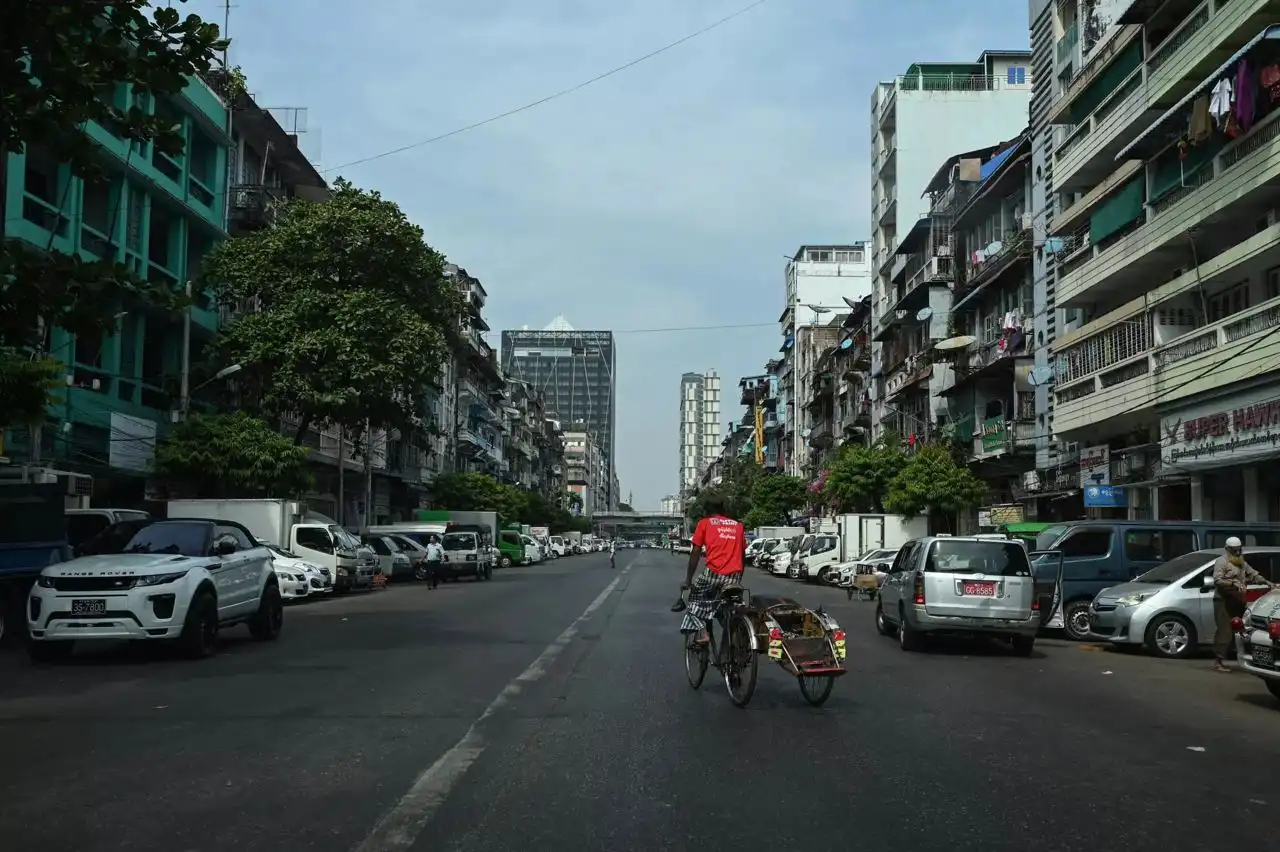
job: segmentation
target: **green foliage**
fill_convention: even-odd
[[[890,484],[907,464],[907,458],[896,436],[890,433],[873,446],[847,444],[842,447],[838,456],[829,467],[822,494],[826,505],[838,513],[852,512],[881,513],[888,511],[885,504]]]
[[[66,368],[61,362],[50,358],[34,358],[12,348],[0,348],[0,426],[22,424],[36,425],[44,420],[47,406],[62,383],[62,378]]]
[[[311,479],[307,470],[308,450],[275,431],[268,423],[242,412],[232,414],[205,416],[195,415],[174,427],[157,448],[157,472],[171,480],[176,490],[195,497],[218,498],[245,497],[297,497],[312,487]]]
[[[618,510],[622,512],[633,512],[634,510],[631,504],[624,502],[620,502]]]
[[[574,516],[567,509],[548,500],[540,494],[523,491],[502,483],[485,474],[469,472],[439,474],[435,479],[431,488],[433,501],[438,508],[461,511],[496,511],[502,524],[520,523],[535,526],[548,526],[554,534],[569,531],[589,532],[592,528],[589,520]]]
[[[339,179],[329,201],[317,203],[294,199],[281,207],[275,226],[219,245],[205,260],[202,276],[225,306],[255,300],[259,310],[240,313],[224,329],[210,352],[217,363],[244,363],[239,379],[263,412],[272,418],[290,414],[301,417],[298,438],[314,423],[337,423],[358,434],[368,419],[373,428],[410,428],[420,405],[423,388],[437,382],[462,318],[462,296],[443,274],[444,258],[424,242],[422,229],[411,223],[395,203]]]
[[[152,8],[139,0],[110,3],[70,2],[6,3],[0,15],[0,161],[5,162],[5,153],[21,153],[29,147],[42,149],[89,181],[105,177],[100,151],[86,133],[86,122],[94,122],[125,138],[153,141],[160,150],[177,156],[183,152],[183,136],[166,120],[131,106],[125,109],[103,94],[119,84],[130,84],[133,93],[161,99],[182,93],[192,74],[208,71],[217,52],[223,47],[217,26],[167,8]],[[140,280],[125,266],[52,253],[10,239],[0,244],[0,349],[8,367],[23,358],[19,351],[43,348],[41,328],[60,327],[76,335],[113,332],[118,311],[146,304],[172,306],[180,297]],[[50,389],[47,379],[55,369],[50,365],[6,370],[0,401],[0,424],[41,420]]]
[[[957,465],[947,447],[940,445],[925,445],[909,456],[906,464],[889,483],[884,502],[886,511],[910,517],[921,515],[951,515],[980,506],[987,496],[987,486],[975,477],[967,468]]]
[[[722,473],[720,483],[698,492],[688,504],[686,514],[695,522],[708,515],[707,503],[713,498],[723,500],[728,515],[741,521],[748,529],[764,525],[781,525],[786,523],[790,514],[803,508],[806,501],[805,483],[799,478],[764,471],[749,458],[732,461]]]

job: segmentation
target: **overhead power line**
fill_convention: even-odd
[[[374,161],[435,143],[496,122],[529,110],[574,93],[661,55],[692,40],[710,32],[765,4],[769,0],[757,0],[703,27],[659,48],[574,85],[512,109],[426,139],[322,170],[324,174]]]

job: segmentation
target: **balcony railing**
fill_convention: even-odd
[[[1074,50],[1078,43],[1079,32],[1077,23],[1073,22],[1067,30],[1062,38],[1058,39],[1055,46],[1056,57],[1058,64],[1064,64],[1073,58],[1074,54]]]
[[[250,227],[264,226],[273,221],[272,207],[276,202],[287,197],[284,188],[259,185],[242,185],[234,185],[229,192],[229,218],[232,223]]]
[[[1121,237],[1104,246],[1089,246],[1080,253],[1080,259],[1070,258],[1063,261],[1056,293],[1059,307],[1091,300],[1090,293],[1104,284],[1116,286],[1150,281],[1151,270],[1137,261],[1179,239],[1210,217],[1256,193],[1263,192],[1280,177],[1280,110],[1268,116],[1244,137],[1233,142],[1185,186],[1147,205],[1145,222],[1139,221]]]

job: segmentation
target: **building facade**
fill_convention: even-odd
[[[660,509],[663,514],[677,516],[682,514],[683,502],[679,496],[669,495],[662,498],[660,505]]]
[[[778,405],[775,413],[781,431],[780,450],[782,471],[795,476],[804,475],[807,462],[806,442],[813,423],[805,407],[814,373],[816,348],[813,339],[817,328],[829,322],[831,315],[845,312],[872,292],[871,247],[866,241],[844,245],[803,245],[788,261],[785,272],[784,308],[779,319],[782,343],[776,365],[770,372],[776,377]]]
[[[563,317],[558,317],[542,330],[504,330],[501,335],[501,364],[507,375],[525,381],[545,396],[548,413],[561,423],[566,432],[590,432],[609,472],[600,488],[606,505],[616,507],[622,495],[614,493],[616,420],[616,365],[613,333],[609,331],[583,331],[574,329]]]
[[[1017,136],[1027,124],[1027,112],[1034,79],[1030,51],[986,51],[973,63],[914,63],[902,75],[876,85],[871,102],[872,176],[872,228],[873,324],[887,311],[898,244],[931,209],[926,190],[934,180],[940,164],[959,152],[992,145]],[[882,374],[885,368],[881,342],[872,342],[873,373]],[[884,415],[878,396],[874,403],[873,428],[878,431]]]
[[[595,433],[588,431],[570,431],[564,432],[563,438],[566,488],[571,496],[576,496],[578,505],[574,511],[585,517],[591,517],[598,512],[607,512],[615,509],[609,502],[610,483],[608,479],[607,462],[602,449],[595,440]]]
[[[558,424],[547,416],[544,396],[525,382],[507,381],[507,391],[503,414],[505,419],[503,449],[506,468],[502,477],[503,481],[524,491],[539,494],[550,501],[557,501],[564,491],[564,447]]]
[[[871,433],[870,322],[870,296],[866,296],[845,313],[837,316],[820,331],[822,348],[816,355],[814,374],[806,393],[805,407],[812,421],[806,447],[808,466],[820,476],[845,443],[861,444],[869,442]]]
[[[480,281],[455,264],[447,264],[445,275],[453,280],[464,298],[466,307],[461,350],[453,360],[452,370],[453,423],[453,470],[460,472],[484,473],[499,479],[509,478],[511,470],[509,461],[504,455],[504,408],[507,398],[506,385],[494,351],[483,336],[490,329],[482,315],[488,296]]]
[[[197,275],[202,257],[226,237],[230,113],[224,100],[204,81],[193,78],[180,96],[159,102],[122,84],[103,94],[123,109],[135,107],[171,120],[186,141],[184,154],[171,158],[151,143],[129,141],[91,123],[86,129],[106,165],[106,180],[88,183],[72,175],[70,169],[36,146],[0,158],[3,171],[3,237],[28,243],[42,250],[123,264],[136,275],[179,292]],[[95,501],[116,500],[115,505],[139,504],[145,499],[147,478],[154,468],[155,447],[178,411],[185,366],[198,362],[202,346],[217,330],[219,318],[208,293],[195,293],[190,315],[190,349],[183,355],[183,318],[121,304],[117,334],[78,339],[55,326],[47,337],[45,351],[66,364],[66,388],[40,430],[7,429],[4,454],[11,458],[93,475]]]
[[[719,451],[721,407],[721,395],[720,378],[714,370],[704,373],[684,373],[681,379],[680,393],[679,480],[681,494],[686,495],[697,486],[701,473]]]
[[[1053,11],[1061,89],[1050,105],[1047,121],[1057,129],[1052,165],[1057,207],[1045,240],[1056,256],[1055,306],[1062,321],[1054,338],[1053,429],[1058,439],[1078,444],[1079,461],[1064,471],[1087,515],[1144,519],[1266,520],[1280,517],[1280,408],[1280,224],[1274,185],[1280,174],[1280,115],[1269,96],[1273,69],[1280,60],[1273,1],[1132,4],[1110,20],[1100,20],[1092,6],[1058,5]],[[1212,95],[1228,89],[1236,94],[1225,100]]]

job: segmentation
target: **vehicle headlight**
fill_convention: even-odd
[[[1138,594],[1127,595],[1117,600],[1117,606],[1126,607],[1136,606],[1140,604],[1151,596],[1147,593],[1136,593]]]
[[[158,575],[140,576],[135,579],[138,586],[154,586],[161,585],[177,581],[186,576],[187,571],[182,571]]]
[[[37,582],[40,587],[47,588],[55,588],[55,578],[41,574],[38,578]]]

